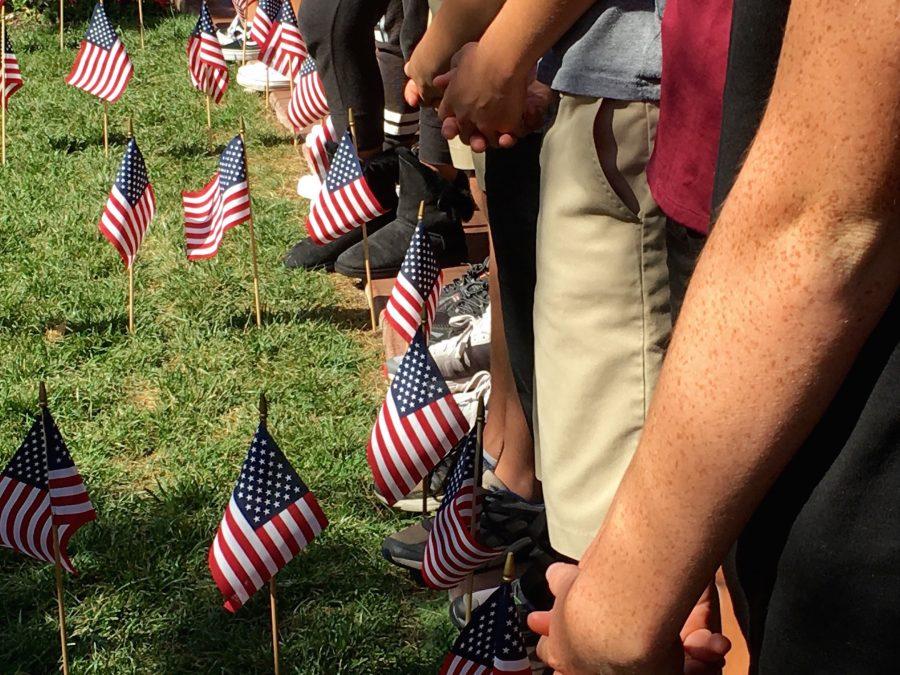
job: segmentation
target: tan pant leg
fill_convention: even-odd
[[[634,452],[671,329],[664,215],[651,197],[644,173],[655,135],[658,108],[650,103],[603,100],[563,95],[556,120],[544,139],[541,161],[541,203],[537,239],[537,285],[535,295],[535,428],[539,472],[546,502],[551,543],[561,553],[579,559],[598,530],[622,476]]]

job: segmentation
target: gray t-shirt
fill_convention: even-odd
[[[573,95],[611,98],[623,100],[644,100],[657,101],[660,95],[661,51],[660,26],[664,0],[600,0],[588,10],[541,61],[537,77],[557,91]]]

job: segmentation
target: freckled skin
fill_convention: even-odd
[[[681,673],[685,668],[678,630],[748,518],[824,411],[900,283],[900,25],[895,0],[872,0],[864,5],[817,0],[793,0],[778,72],[766,116],[695,273],[654,397],[641,443],[601,530],[571,579],[556,573],[559,596],[553,613],[533,620],[550,631],[539,651],[562,673]]]

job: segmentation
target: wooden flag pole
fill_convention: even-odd
[[[144,25],[142,5],[143,5],[143,0],[138,0],[139,27],[140,37],[140,41],[141,49],[144,49],[145,45],[144,36]]]
[[[59,44],[61,52],[64,48],[64,0],[59,0]]]
[[[104,156],[107,157],[109,156],[108,129],[108,103],[105,99],[103,102],[103,132],[104,152]]]
[[[60,542],[57,525],[51,513],[51,518],[55,568],[56,596],[58,608],[58,613],[63,675],[68,675],[69,669],[63,589],[63,570],[61,560]],[[41,412],[41,422],[44,452],[46,457],[48,444],[46,430],[47,393],[45,384],[42,380],[39,385],[39,405]]]
[[[256,323],[258,328],[262,327],[260,291],[257,247],[254,228],[254,223],[251,203],[251,211],[250,218],[248,222],[250,239],[251,255],[253,279],[254,301]],[[244,168],[247,181],[248,199],[251,199],[250,192],[250,181],[249,172],[246,155],[246,142],[244,145]],[[243,117],[240,118],[240,135],[243,142],[245,135],[245,127]]]
[[[277,610],[276,585],[274,574],[269,581],[269,589],[272,643],[275,675],[280,675],[280,665]],[[268,406],[267,399],[265,393],[261,391],[259,402],[259,416],[260,424],[263,425],[267,422]]]
[[[208,134],[208,141],[210,149],[214,148],[213,139],[213,134],[211,120],[211,98],[208,93],[206,96],[206,111]]]
[[[264,95],[265,101],[265,107],[268,112],[270,105],[270,96],[269,73],[269,68],[267,64],[264,64],[266,68],[266,75]]]
[[[294,88],[295,86],[293,76],[289,77],[289,90],[290,100],[293,101]],[[298,141],[297,133],[294,130],[293,123],[291,123],[292,137],[292,143],[295,150],[297,149]],[[353,123],[351,121],[351,129]]]
[[[135,330],[134,317],[134,271],[133,266],[134,262],[132,259],[132,263],[127,266],[128,284],[128,330],[129,334],[134,334]],[[133,118],[129,117],[128,124],[128,139],[130,140],[134,137]]]
[[[377,330],[377,325],[375,315],[374,302],[372,286],[371,269],[369,245],[366,222],[362,223],[362,235],[366,281],[366,288],[365,293],[369,309],[371,326],[373,332]],[[354,118],[352,108],[348,108],[348,124],[354,146],[356,146],[356,134]]]
[[[421,516],[423,520],[427,519],[428,513],[428,502],[431,483],[433,475],[433,470],[428,472],[423,481],[423,495],[421,512]],[[420,314],[420,325],[423,330],[423,336],[427,345],[427,335],[426,331],[427,319],[427,304],[424,304]],[[421,219],[422,208],[420,204],[420,214],[419,218]]]
[[[469,527],[473,537],[478,533],[478,512],[476,508],[477,502],[481,489],[483,454],[483,438],[485,422],[485,412],[484,397],[479,396],[476,417],[476,440],[475,455],[473,465],[473,488],[471,513]],[[471,619],[474,587],[474,571],[468,575],[466,595],[466,610],[465,621],[467,625]]]
[[[242,41],[242,47],[241,64],[244,65],[246,64],[246,49],[248,37],[248,24],[246,19],[247,18],[243,17],[241,18],[243,34]],[[246,12],[246,8],[244,11]]]
[[[6,93],[7,74],[6,59],[6,6],[4,1],[0,8],[0,47],[2,62],[0,66],[2,82],[0,82],[0,135],[2,135],[2,140],[0,144],[2,147],[0,163],[6,165],[6,102],[7,98]]]

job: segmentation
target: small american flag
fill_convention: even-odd
[[[484,603],[474,610],[469,624],[462,630],[442,664],[440,675],[528,675],[532,672],[520,629],[517,611],[509,582],[504,582]]]
[[[259,59],[264,63],[285,76],[293,80],[299,75],[301,64],[308,54],[308,50],[300,32],[295,14],[289,0],[285,0],[282,4],[268,39],[261,47]]]
[[[67,553],[67,542],[81,526],[95,519],[96,515],[83,482],[49,411],[42,410],[16,453],[0,476],[0,544],[39,560],[54,563],[53,524],[57,527],[61,564],[69,573],[76,573]]]
[[[156,204],[154,191],[150,182],[143,157],[133,137],[129,142],[99,224],[100,231],[119,253],[127,268],[131,266],[148,227],[156,211]]]
[[[238,609],[325,528],[328,522],[316,499],[295,471],[268,432],[265,425],[261,423],[254,436],[237,482],[208,556],[209,567],[216,584],[226,600],[225,608],[233,613]]]
[[[242,19],[246,19],[246,11],[250,0],[232,0],[233,6],[238,16]]]
[[[398,368],[371,434],[367,449],[367,459],[380,493],[391,505],[408,494],[464,436],[469,426],[447,386],[428,350],[423,333],[419,328]]]
[[[280,10],[281,4],[280,0],[259,0],[258,6],[250,27],[250,38],[263,48],[271,35],[273,25],[276,20]]]
[[[66,78],[67,83],[107,101],[111,103],[116,101],[123,93],[133,74],[133,68],[123,45],[106,15],[102,3],[97,3],[94,8],[88,29],[82,42],[71,71]]]
[[[386,306],[385,318],[409,344],[422,322],[422,310],[426,308],[425,334],[427,334],[434,315],[440,292],[442,274],[428,236],[422,223],[418,223]]]
[[[210,258],[216,255],[225,232],[235,226],[251,219],[251,206],[246,167],[245,147],[241,136],[236,136],[226,147],[220,157],[218,170],[202,190],[182,193],[185,224],[184,224],[188,260],[197,260]]]
[[[386,212],[370,189],[365,178],[349,130],[344,136],[333,158],[319,196],[312,205],[306,224],[308,234],[316,244],[325,244],[335,240],[354,229]]]
[[[328,114],[328,105],[322,81],[318,73],[312,57],[307,56],[302,65],[299,76],[294,85],[287,112],[287,116],[294,129],[298,131],[312,124]]]
[[[502,550],[482,545],[471,531],[476,435],[472,430],[463,441],[461,450],[447,484],[444,498],[441,503],[426,544],[422,570],[423,579],[430,588],[447,589],[455,587],[471,572],[501,554]],[[476,520],[481,510],[481,496],[476,501]]]
[[[189,71],[192,84],[195,88],[211,97],[218,104],[227,89],[229,76],[221,45],[216,35],[206,2],[204,1],[201,6],[199,19],[188,40],[187,49]]]
[[[8,28],[7,30],[5,43],[3,47],[4,55],[2,67],[5,71],[6,79],[6,87],[3,93],[4,97],[4,105],[8,105],[9,98],[22,87],[24,83],[19,68],[18,62],[9,40]]]
[[[310,166],[321,180],[325,179],[331,163],[327,150],[327,144],[336,142],[336,133],[330,114],[319,124],[313,127],[304,140],[309,153]]]

